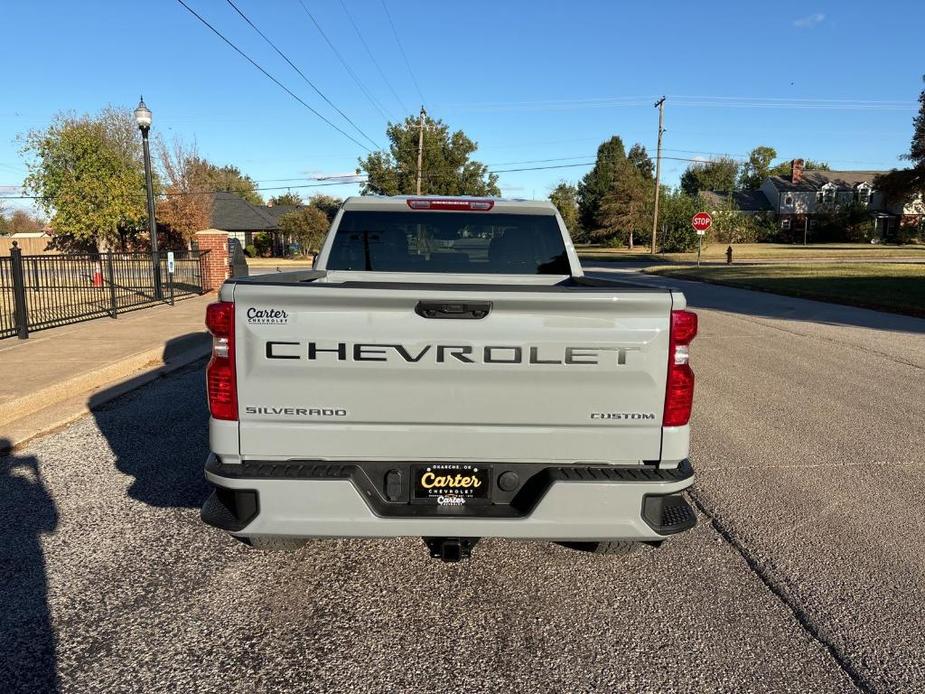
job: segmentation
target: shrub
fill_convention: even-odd
[[[255,235],[253,244],[257,254],[261,257],[269,257],[272,252],[272,239],[269,233],[262,232]]]
[[[895,242],[898,244],[905,244],[914,243],[925,238],[925,218],[922,218],[918,224],[902,224],[901,222],[895,232]]]
[[[670,226],[666,226],[663,232],[659,237],[662,252],[686,252],[697,248],[698,244],[698,236],[693,228],[689,225],[685,226],[674,224]]]
[[[752,243],[768,241],[774,238],[777,232],[776,225],[761,214],[747,214],[734,210],[717,212],[714,216],[714,224],[708,235],[713,240],[723,244]]]
[[[244,249],[244,253],[247,257],[252,258],[257,256],[257,250],[253,244],[248,244]]]

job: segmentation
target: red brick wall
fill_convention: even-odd
[[[196,240],[201,254],[208,253],[201,257],[203,292],[217,291],[229,276],[228,243],[228,234],[222,231],[214,230],[207,230],[196,233]]]

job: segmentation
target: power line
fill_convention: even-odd
[[[310,19],[322,37],[331,49],[342,65],[373,107],[377,110],[384,119],[388,121],[394,119],[391,114],[387,115],[386,111],[382,105],[375,99],[346,61],[309,10],[302,0],[298,0],[303,10]]]
[[[671,148],[663,148],[663,151],[676,152],[692,154],[699,154],[737,159],[748,159],[749,155],[743,154],[734,154],[722,152],[703,151],[695,150],[690,150]]]
[[[670,96],[672,103],[685,107],[748,108],[779,110],[793,109],[802,110],[871,111],[905,111],[916,107],[917,101],[901,101],[850,99],[816,99],[773,97],[682,96]],[[547,112],[570,110],[649,106],[650,101],[643,97],[593,97],[589,98],[531,101],[489,102],[461,105],[461,110],[469,112],[500,112],[504,111]]]
[[[596,155],[584,153],[586,154],[543,159],[502,162],[485,165],[488,166],[499,166],[541,163],[567,161],[577,159],[584,159]],[[663,148],[663,151],[710,155],[722,157],[735,158],[746,158],[745,155],[734,155],[725,153],[694,150],[684,150]],[[683,159],[686,161],[707,161],[698,159]],[[663,156],[663,159],[670,158]]]
[[[289,58],[286,54],[281,51],[238,7],[232,0],[225,0],[283,59],[287,62],[318,95],[343,117],[360,135],[364,137],[378,149],[382,149],[380,145],[362,130],[315,85]]]
[[[299,185],[266,187],[256,187],[254,191],[268,191],[334,185],[346,185],[365,182],[367,176],[360,174],[345,174],[340,176],[279,178],[271,179],[258,179],[259,183],[273,182],[308,181],[319,181],[323,183]],[[506,169],[486,169],[487,173],[495,174],[571,168],[577,168],[596,165],[600,161],[617,161],[618,159],[605,157],[589,161],[541,166],[512,168]],[[700,158],[675,157],[662,155],[663,160],[704,164],[711,162]],[[582,157],[587,158],[595,156],[591,154],[572,157],[558,158],[543,160],[531,160],[520,162],[507,162],[508,165],[549,161],[558,161]],[[219,192],[228,192],[215,190],[186,193],[162,193],[162,195],[173,196],[212,194]],[[7,195],[0,191],[0,200],[31,199],[38,199],[42,196],[13,196]],[[23,187],[17,185],[0,186],[0,187],[19,188]],[[425,179],[435,178],[425,173],[421,175]],[[501,166],[505,163],[499,163],[486,166]],[[413,173],[413,170],[405,170],[405,173]],[[354,180],[334,180],[350,178]],[[855,162],[859,163],[877,163],[875,162]]]
[[[572,168],[586,166],[594,166],[598,160],[586,162],[545,166],[521,168],[494,170],[490,170],[487,172],[495,174],[504,173],[541,170],[547,170],[565,168]],[[672,157],[662,155],[663,160],[703,163],[710,163],[700,159]],[[610,159],[604,157],[603,161],[609,161]]]
[[[851,99],[842,98],[836,99],[814,98],[782,97],[754,97],[732,96],[705,96],[701,95],[693,96],[672,95],[671,99],[696,99],[729,100],[746,101],[750,100],[767,101],[804,102],[839,103],[874,104],[913,105],[917,102],[905,100],[885,100]]]
[[[307,177],[305,176],[299,177],[265,179],[257,179],[253,182],[260,183],[283,182],[314,181],[331,181],[350,178],[356,178],[360,174],[346,174],[342,175],[338,175],[319,177]]]
[[[268,179],[261,179],[262,182],[311,181],[321,181],[321,183],[266,187],[255,187],[255,191],[265,191],[286,190],[294,188],[306,188],[363,183],[368,179],[365,175],[358,174],[354,177],[350,175],[327,177],[315,177]],[[544,166],[524,167],[505,169],[488,169],[486,173],[495,174],[585,167],[597,165],[598,161],[615,161],[615,159],[604,158],[601,160],[597,160]],[[228,191],[214,190],[210,191],[202,191],[175,193],[161,193],[166,196],[177,196],[211,194]],[[698,163],[710,163],[702,159],[666,156],[662,155],[663,160]],[[0,200],[31,199],[41,199],[41,196],[10,196],[0,193]],[[331,180],[336,178],[352,178],[355,180]],[[435,178],[423,173],[423,179]]]
[[[400,39],[390,13],[384,0],[379,0],[382,6],[390,26],[397,45],[405,63],[413,84],[422,103],[426,103],[418,83]]]
[[[496,174],[529,171],[544,170],[579,167],[588,166],[592,166],[597,162],[594,161],[590,162],[586,162],[567,164],[562,164],[546,166],[530,167],[509,169],[491,170],[488,173]]]
[[[372,52],[343,0],[339,0],[340,4],[370,59],[373,63],[382,79],[385,83],[398,103],[404,114],[409,111],[398,95],[391,82],[386,75]]]
[[[286,190],[324,187],[340,185],[347,185],[364,182],[367,178],[363,176],[354,181],[330,181],[321,183],[305,184],[290,186],[258,187],[251,189],[255,192]],[[169,197],[181,197],[201,195],[212,195],[224,192],[234,192],[223,190],[210,190],[208,191],[166,192],[159,193],[160,196]],[[32,196],[28,195],[12,196],[5,196],[0,193],[0,200],[37,200],[44,199],[43,196]],[[146,197],[143,192],[133,196],[141,199]]]
[[[368,147],[332,122],[308,104],[251,58],[182,0],[176,1],[240,55],[283,90],[307,109],[331,127],[368,152],[373,152]]]
[[[731,108],[747,108],[777,110],[816,110],[839,111],[851,111],[898,112],[912,110],[914,106],[887,105],[879,106],[858,104],[858,105],[845,104],[841,105],[785,103],[773,102],[726,102],[704,101],[673,101],[674,105],[686,107]]]

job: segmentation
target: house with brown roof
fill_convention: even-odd
[[[882,193],[875,189],[875,179],[886,171],[843,171],[805,170],[802,158],[791,161],[791,171],[789,176],[774,175],[769,177],[761,184],[760,191],[766,199],[782,231],[801,232],[805,233],[814,227],[819,216],[829,214],[833,210],[857,204],[868,209],[873,220],[875,237],[887,238],[901,226],[914,226],[921,223],[925,210],[921,197],[909,203],[888,203]]]
[[[791,161],[791,174],[770,176],[763,181],[759,189],[732,192],[704,191],[700,195],[717,209],[734,209],[747,214],[764,215],[773,219],[785,236],[805,239],[821,217],[830,215],[833,211],[855,205],[867,208],[873,223],[874,238],[891,238],[900,227],[914,227],[922,224],[925,217],[925,204],[921,196],[906,204],[888,202],[883,194],[875,189],[876,178],[886,171],[850,171],[806,170],[802,158]]]

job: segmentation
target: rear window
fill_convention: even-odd
[[[336,232],[327,264],[327,270],[356,270],[392,272],[542,274],[570,275],[570,269],[563,240],[555,216],[465,212],[428,212],[422,211],[390,212],[345,211]]]

